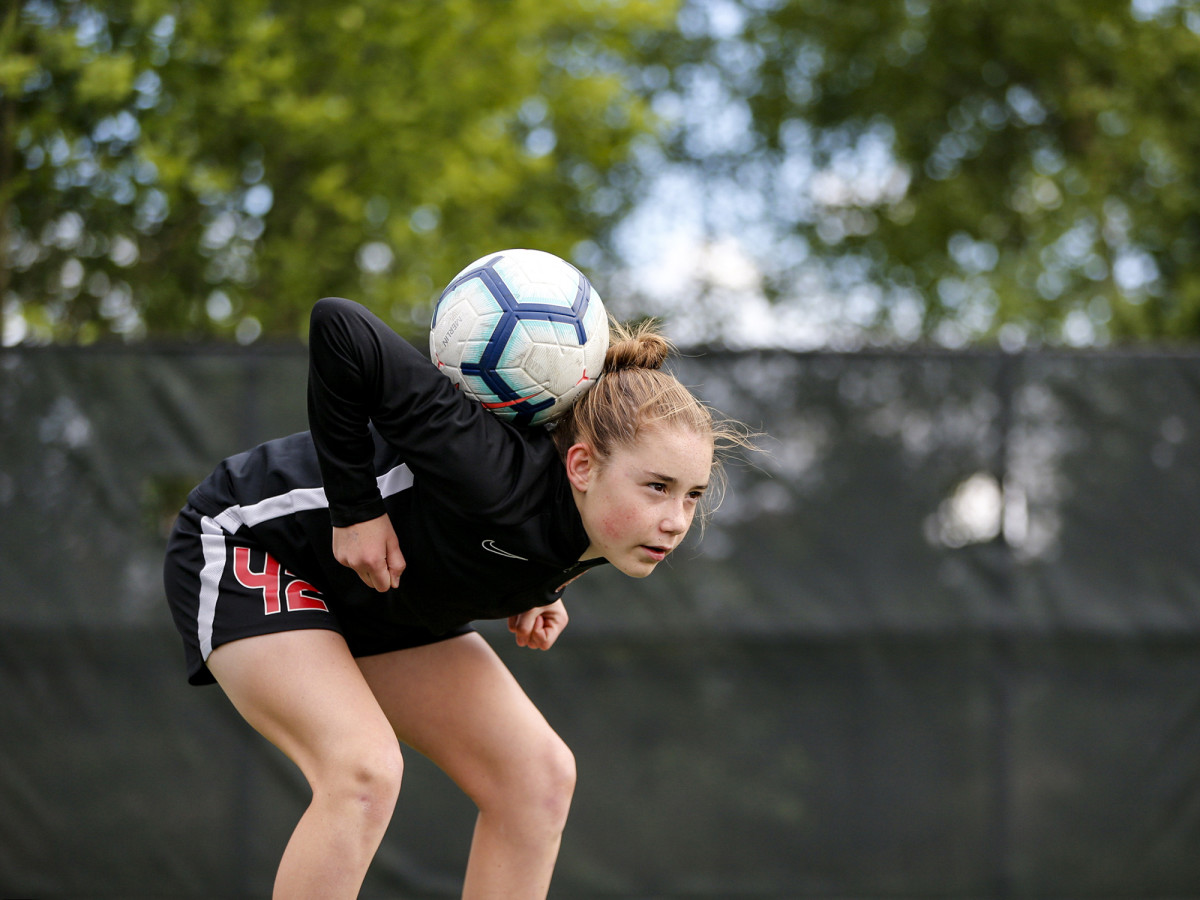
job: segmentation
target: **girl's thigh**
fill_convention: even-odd
[[[475,632],[429,645],[357,659],[358,664],[399,739],[434,761],[478,803],[503,785],[521,777],[523,769],[552,772],[574,767],[569,751],[485,640]]]
[[[379,753],[384,757],[394,755],[395,739],[391,726],[341,636],[332,630],[314,629],[279,632],[241,639],[218,646],[208,659],[209,668],[237,710],[255,728],[297,764],[310,780],[321,774],[323,766],[342,761],[347,754]]]

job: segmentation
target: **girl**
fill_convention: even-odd
[[[541,898],[547,892],[575,781],[574,757],[469,622],[504,617],[519,646],[547,650],[569,620],[561,597],[568,582],[606,561],[632,577],[645,577],[682,542],[715,473],[714,449],[733,433],[661,367],[670,345],[649,329],[614,334],[602,377],[550,430],[513,428],[462,394],[422,356],[366,309],[345,299],[325,299],[314,306],[310,329],[309,431],[271,442],[227,460],[190,494],[170,540],[165,570],[167,594],[184,643],[190,683],[219,683],[242,716],[302,769],[313,795],[286,848],[275,881],[275,897],[355,897],[392,814],[402,776],[401,742],[428,756],[470,796],[479,809],[463,890],[464,898]]]

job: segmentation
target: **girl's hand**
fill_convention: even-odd
[[[562,600],[558,600],[552,605],[535,608],[508,618],[508,628],[516,637],[516,641],[519,646],[548,651],[566,626],[569,618]]]
[[[333,555],[338,562],[354,570],[369,587],[381,592],[398,587],[400,576],[406,564],[398,543],[398,539],[388,516],[385,515],[350,526],[333,528]]]

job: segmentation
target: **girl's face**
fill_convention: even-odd
[[[713,462],[712,440],[683,427],[667,425],[643,427],[634,445],[617,447],[607,459],[601,462],[586,444],[577,443],[568,450],[566,460],[567,472],[590,544],[582,558],[604,557],[621,572],[634,577],[645,577],[683,540],[692,522],[699,501],[707,487]]]

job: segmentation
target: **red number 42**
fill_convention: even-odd
[[[234,547],[234,574],[238,581],[247,588],[263,590],[265,613],[269,615],[279,613],[285,603],[288,611],[311,610],[329,611],[315,587],[282,568],[279,562],[267,553],[263,571],[253,572],[250,567],[250,548]]]

